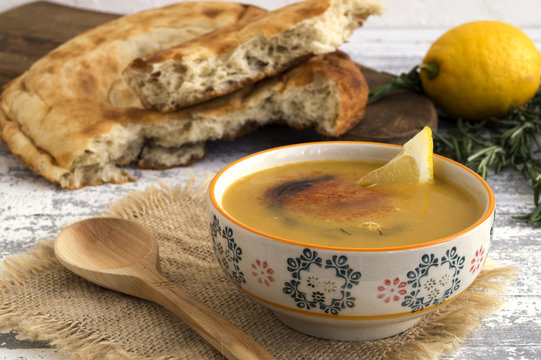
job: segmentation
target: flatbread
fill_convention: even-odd
[[[362,25],[369,16],[382,13],[384,9],[381,3],[369,0],[308,0],[292,4],[257,17],[251,22],[239,23],[218,29],[203,36],[156,53],[149,57],[135,59],[125,71],[124,75],[126,82],[147,108],[157,109],[161,111],[172,111],[232,92],[261,79],[275,75],[313,55],[333,52],[344,43],[354,30]]]
[[[134,59],[194,38],[214,29],[258,16],[265,11],[256,7],[224,2],[185,2],[126,16],[79,35],[39,60],[25,73],[8,84],[1,97],[0,137],[7,147],[32,170],[65,188],[73,189],[106,183],[121,183],[135,180],[126,170],[116,166],[136,162],[142,167],[159,168],[191,164],[205,155],[205,141],[235,137],[249,130],[273,121],[283,121],[295,127],[313,126],[321,132],[334,136],[339,135],[357,123],[363,117],[368,89],[362,75],[345,54],[338,53],[314,58],[289,72],[242,89],[238,92],[182,111],[167,113],[144,109],[139,100],[120,78],[124,67]],[[318,110],[314,105],[325,106],[325,111]]]

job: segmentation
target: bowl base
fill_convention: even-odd
[[[308,321],[292,316],[287,315],[281,312],[274,312],[275,316],[284,324],[289,327],[305,334],[321,338],[344,341],[355,341],[376,340],[392,336],[400,333],[414,326],[421,318],[415,318],[397,322],[378,324],[340,326],[327,324],[317,324],[312,321]]]

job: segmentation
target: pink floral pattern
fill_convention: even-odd
[[[377,299],[383,299],[384,303],[389,303],[391,300],[397,302],[401,300],[402,296],[404,296],[407,292],[405,288],[406,286],[406,282],[402,281],[397,277],[392,280],[386,278],[383,285],[381,285],[377,288],[379,293],[378,292]]]
[[[474,258],[471,261],[470,272],[473,274],[477,272],[481,267],[484,261],[485,255],[485,250],[483,246],[482,246],[477,250],[476,250]]]
[[[258,258],[255,262],[251,264],[252,270],[252,274],[257,280],[259,284],[263,284],[267,286],[271,286],[271,283],[275,281],[274,276],[273,278],[274,270],[268,266],[267,261],[260,261]]]

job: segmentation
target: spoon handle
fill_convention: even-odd
[[[154,301],[171,311],[199,334],[216,349],[229,360],[270,360],[275,358],[271,355],[259,344],[253,339],[233,324],[211,309],[191,295],[183,291],[174,284],[159,274],[155,274],[160,277],[156,280],[146,282],[155,294]]]

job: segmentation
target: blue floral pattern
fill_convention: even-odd
[[[291,280],[284,283],[283,292],[291,297],[295,302],[297,307],[301,309],[310,310],[320,309],[325,313],[334,315],[338,315],[343,309],[355,307],[355,299],[349,290],[360,283],[361,273],[352,269],[348,263],[348,256],[340,255],[335,255],[323,262],[323,258],[315,251],[305,247],[299,257],[287,259],[287,269],[291,275]],[[320,274],[323,271],[329,271],[334,273],[334,280],[320,280]],[[332,276],[324,276],[325,279],[333,278]]]
[[[421,258],[421,263],[413,270],[407,272],[407,283],[411,286],[411,291],[405,296],[401,305],[410,308],[413,313],[419,311],[429,306],[437,305],[442,303],[451,297],[460,287],[460,280],[458,276],[464,265],[466,257],[458,255],[456,246],[445,252],[445,254],[440,259],[433,254],[424,254]]]
[[[213,221],[210,225],[210,232],[213,245],[213,249],[220,265],[226,274],[240,286],[246,283],[245,275],[240,269],[239,265],[242,259],[242,250],[235,241],[233,231],[230,227],[221,227],[215,214]]]
[[[342,254],[330,254],[326,256],[317,250],[304,247],[297,257],[290,257],[278,267],[272,266],[264,279],[257,278],[256,280],[269,286],[275,279],[275,270],[285,269],[291,278],[283,283],[282,293],[292,300],[297,308],[336,316],[346,309],[351,309],[357,306],[357,300],[352,289],[360,283],[362,274],[351,266],[349,256]],[[441,254],[429,253],[422,254],[419,264],[403,276],[395,276],[387,279],[377,287],[378,291],[376,296],[387,304],[408,308],[413,313],[442,304],[458,292],[461,286],[460,274],[465,265],[465,256],[461,256],[455,246]],[[235,240],[234,230],[228,226],[221,226],[218,218],[215,214],[213,220],[210,224],[210,232],[214,252],[223,271],[240,287],[245,287],[247,283],[245,274],[242,270],[243,250]],[[254,264],[271,266],[265,262],[256,260]],[[251,271],[248,267],[246,271]]]

